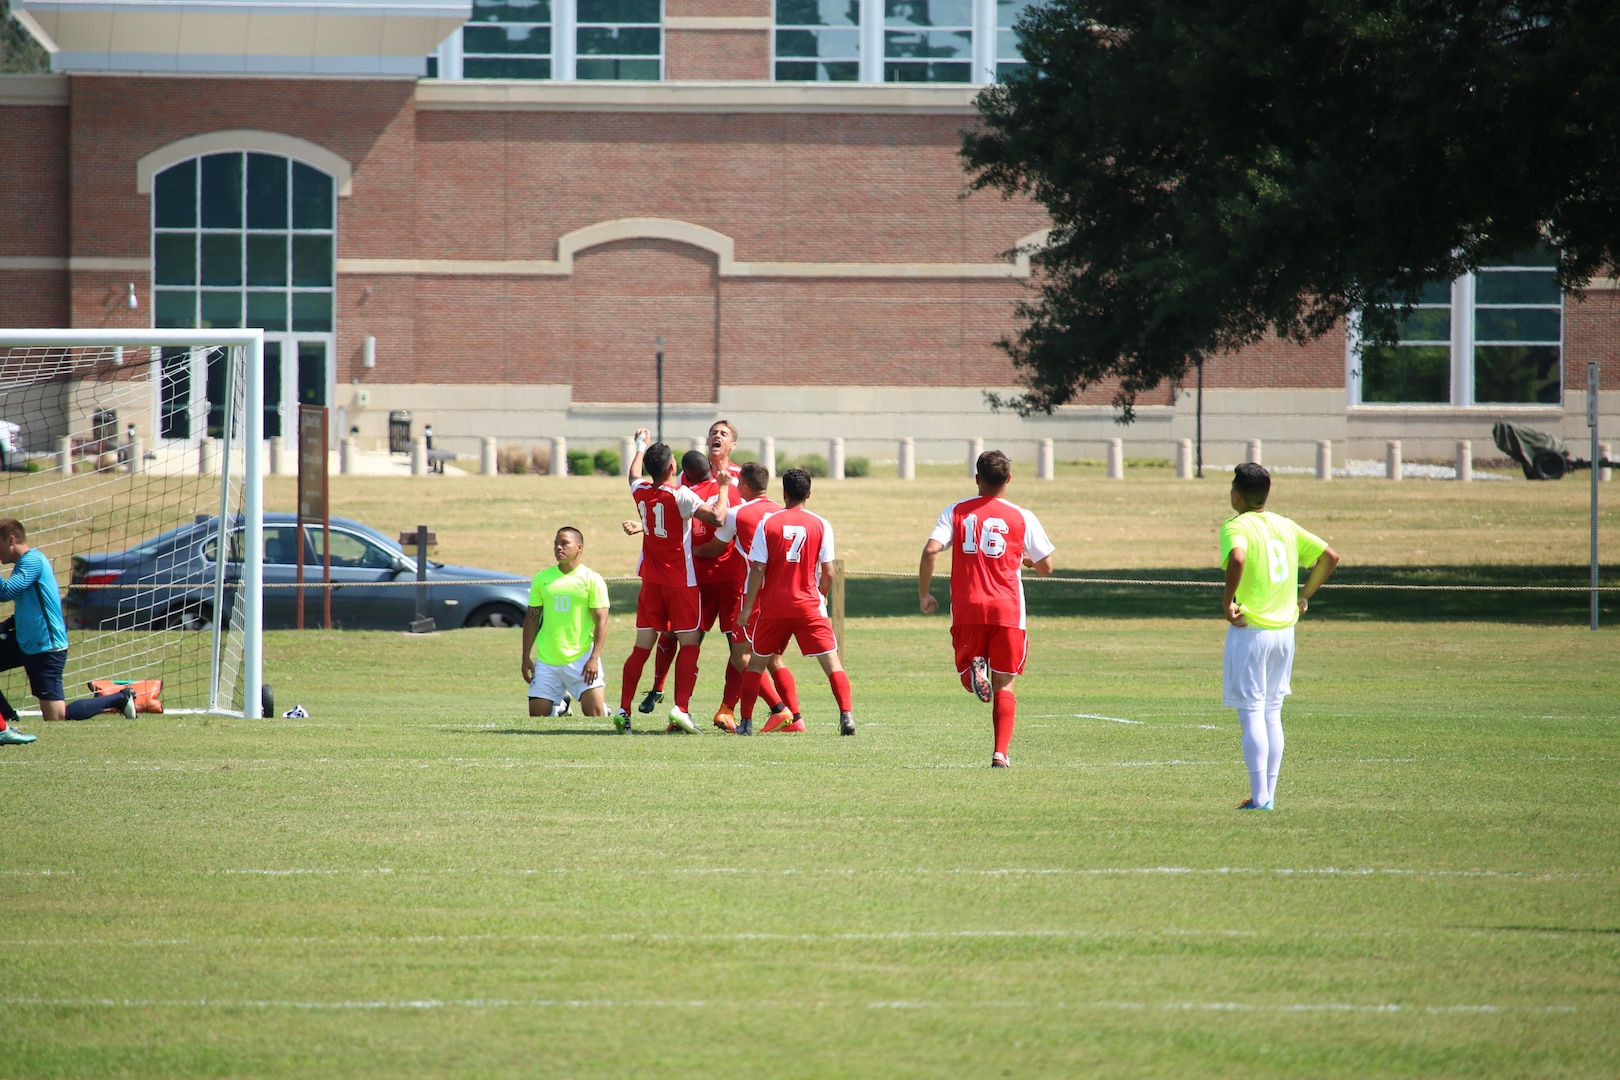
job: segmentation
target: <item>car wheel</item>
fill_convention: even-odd
[[[208,604],[171,609],[164,617],[161,624],[164,629],[192,631],[199,631],[211,629],[213,625],[212,609]]]
[[[464,623],[464,627],[488,627],[507,628],[520,627],[523,623],[524,613],[514,605],[496,602],[484,605],[474,610]]]

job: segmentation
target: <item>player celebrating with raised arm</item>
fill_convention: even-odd
[[[605,580],[581,562],[585,545],[579,529],[567,525],[556,532],[553,548],[556,565],[535,575],[523,629],[520,670],[529,687],[529,715],[534,718],[554,715],[556,704],[572,697],[580,701],[585,717],[607,716],[602,658],[609,611],[609,600]],[[534,659],[538,643],[538,664]]]
[[[729,507],[730,475],[722,474],[715,508],[707,507],[692,489],[671,485],[676,466],[671,449],[664,443],[647,444],[651,433],[643,428],[634,433],[636,451],[627,473],[639,519],[623,522],[626,534],[642,534],[642,549],[638,572],[642,580],[637,606],[635,644],[624,665],[620,707],[613,718],[620,733],[630,731],[630,708],[637,684],[660,631],[675,632],[679,644],[675,680],[675,703],[669,714],[669,729],[697,733],[688,710],[697,675],[700,612],[691,541],[691,519],[696,516],[713,526],[720,526]],[[648,478],[640,476],[645,464]]]
[[[1010,461],[999,449],[982,452],[976,463],[977,496],[945,507],[926,543],[919,563],[919,607],[925,615],[939,610],[930,589],[938,553],[951,548],[951,634],[957,669],[964,686],[992,707],[994,745],[991,766],[1005,769],[1016,717],[1015,679],[1024,669],[1027,654],[1026,609],[1020,569],[1027,566],[1043,576],[1052,573],[1051,555],[1055,549],[1035,515],[1002,497],[1011,477]]]
[[[1290,677],[1295,648],[1294,627],[1312,597],[1337,566],[1340,557],[1329,545],[1288,518],[1264,510],[1270,491],[1270,475],[1260,464],[1246,463],[1235,467],[1230,499],[1235,514],[1220,529],[1221,560],[1225,573],[1223,612],[1229,624],[1225,645],[1223,668],[1224,704],[1238,709],[1243,753],[1251,784],[1250,797],[1238,805],[1238,810],[1273,810],[1276,784],[1284,748],[1281,714],[1283,698],[1291,692]],[[1299,583],[1299,567],[1312,567],[1304,586]]]
[[[833,572],[834,544],[832,527],[826,520],[802,507],[811,493],[811,477],[804,469],[790,469],[782,475],[785,509],[762,517],[750,545],[750,572],[739,618],[752,633],[753,653],[742,681],[740,705],[742,716],[739,733],[752,734],[752,712],[766,667],[794,639],[805,656],[816,658],[827,675],[840,712],[839,735],[851,736],[855,733],[850,684],[842,666],[825,603]],[[777,715],[762,731],[805,731],[802,718],[776,727]]]

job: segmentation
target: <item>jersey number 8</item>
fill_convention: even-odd
[[[1268,562],[1269,576],[1272,583],[1279,584],[1286,582],[1289,575],[1288,570],[1287,551],[1283,542],[1275,538],[1267,538],[1266,543]]]
[[[1008,522],[998,517],[987,518],[980,530],[977,514],[970,514],[963,521],[963,533],[961,549],[964,554],[973,554],[981,552],[988,557],[999,558],[1004,555],[1007,545],[1005,536],[1009,529]]]

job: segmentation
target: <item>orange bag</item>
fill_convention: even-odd
[[[101,696],[119,693],[126,689],[134,689],[136,710],[140,713],[163,713],[163,707],[161,699],[162,687],[162,680],[119,680],[103,679],[90,681],[87,686],[93,695]]]

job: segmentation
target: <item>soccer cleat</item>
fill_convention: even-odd
[[[743,718],[739,720],[736,733],[743,736],[753,736],[753,724],[751,718]]]
[[[992,757],[991,768],[1010,768],[1010,763],[1006,755],[1000,752],[995,752]]]
[[[698,730],[688,713],[677,706],[672,708],[669,713],[670,726],[667,730],[673,731],[677,729],[690,734],[697,734]]]
[[[132,689],[125,692],[122,708],[122,712],[126,719],[132,720],[136,719],[137,713],[135,702],[135,695]]]
[[[982,702],[990,703],[994,697],[989,672],[988,661],[983,657],[974,657],[970,663],[970,677],[974,693]]]
[[[571,715],[571,706],[574,700],[569,693],[565,691],[562,701],[553,707],[553,717],[559,717]]]
[[[652,689],[647,692],[638,706],[638,712],[645,714],[651,714],[664,697],[664,691],[657,689]]]
[[[0,745],[18,745],[31,743],[37,740],[37,736],[20,732],[12,727],[8,727],[0,732]]]
[[[625,709],[621,708],[614,713],[612,718],[615,729],[618,734],[632,734],[631,716]]]
[[[848,711],[841,711],[839,721],[839,734],[842,736],[853,736],[856,731],[855,723],[853,719],[852,714]]]
[[[797,722],[801,724],[800,730],[803,730],[801,721],[796,721],[787,710],[779,710],[770,716],[762,729],[762,733],[772,733],[789,729],[792,724]]]
[[[807,731],[804,719],[796,719],[780,728],[780,731],[787,733],[801,733]]]
[[[1267,810],[1272,808],[1270,804],[1257,804],[1251,796],[1237,805],[1236,809],[1245,811],[1260,810]]]
[[[729,733],[736,733],[738,729],[733,709],[723,704],[716,713],[713,719],[714,726]]]

